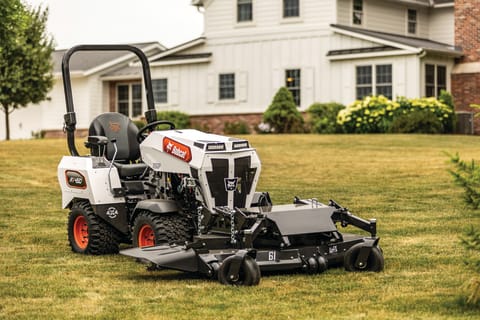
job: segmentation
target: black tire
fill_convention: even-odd
[[[384,258],[381,249],[377,246],[372,247],[370,253],[368,257],[366,266],[362,268],[358,268],[355,263],[362,247],[366,245],[363,243],[358,243],[351,247],[346,253],[344,259],[344,264],[345,270],[353,272],[363,272],[361,271],[379,272],[384,269]]]
[[[96,255],[111,254],[119,253],[119,237],[115,230],[100,219],[94,212],[88,201],[73,202],[68,219],[68,228],[67,226],[69,244],[73,252],[84,254]]]
[[[231,256],[225,259],[221,265],[218,271],[218,279],[222,284],[226,285],[249,286],[258,285],[260,281],[261,276],[261,272],[259,267],[255,260],[251,257],[247,255],[244,259],[240,268],[239,275],[237,279],[229,279],[228,275],[231,265],[235,257]]]
[[[166,244],[183,243],[190,239],[190,230],[188,218],[173,213],[167,214],[157,214],[147,211],[141,211],[138,215],[134,222],[133,229],[132,240],[134,247],[142,247]]]

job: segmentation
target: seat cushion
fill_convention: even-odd
[[[129,164],[123,164],[115,162],[114,163],[114,164],[117,169],[119,173],[120,178],[125,179],[131,178],[138,177],[145,173],[148,167],[147,165],[143,163]]]

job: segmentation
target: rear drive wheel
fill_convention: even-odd
[[[136,247],[145,247],[154,246],[162,244],[170,244],[184,242],[190,239],[190,232],[188,220],[187,218],[174,213],[166,214],[157,214],[147,211],[141,211],[135,220],[133,228],[133,245]]]
[[[67,227],[69,243],[73,251],[77,253],[97,255],[105,254],[118,253],[119,249],[119,242],[118,237],[115,231],[98,217],[97,217],[88,201],[79,201],[81,202],[76,202],[72,205],[68,219],[68,227]]]
[[[355,265],[358,256],[359,256],[361,248],[366,245],[363,243],[358,243],[351,247],[346,253],[344,259],[344,266],[347,271],[364,271],[379,272],[383,270],[384,266],[384,258],[380,248],[377,246],[372,247],[369,256],[368,256],[366,265],[360,268]]]
[[[220,267],[218,271],[218,278],[221,283],[227,285],[238,285],[249,286],[258,285],[260,281],[261,275],[260,269],[258,265],[255,260],[251,257],[247,255],[244,259],[240,267],[238,277],[232,279],[228,277],[228,274],[233,261],[234,261],[235,256],[231,256],[225,259]]]

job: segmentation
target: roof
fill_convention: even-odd
[[[353,36],[359,36],[375,42],[378,42],[386,46],[395,47],[402,49],[411,49],[418,52],[423,51],[458,57],[463,55],[462,50],[450,44],[442,43],[428,39],[423,38],[411,37],[403,35],[388,33],[366,29],[336,24],[331,24],[331,27],[336,31],[344,32]],[[328,53],[332,56],[332,51]]]
[[[103,65],[104,67],[112,66],[112,62],[128,59],[132,54],[128,52],[118,51],[78,51],[70,58],[70,72],[87,72],[91,70],[101,70]],[[61,73],[63,56],[67,50],[55,50],[52,56],[54,64],[54,73]],[[141,43],[131,44],[131,45],[143,50],[151,50],[156,48],[158,52],[166,50],[166,48],[158,42],[147,42],[145,43]]]
[[[454,0],[390,0],[388,1],[396,2],[400,2],[419,5],[424,6],[432,7],[453,6],[454,2]],[[205,4],[206,0],[191,0],[191,5],[196,6],[202,6]]]
[[[447,5],[452,5],[453,7],[454,1],[455,0],[388,0],[394,2],[399,2],[416,5],[426,6],[431,7],[435,7]]]
[[[181,64],[202,63],[206,63],[211,61],[212,52],[199,51],[198,49],[202,50],[204,48],[206,41],[206,37],[199,37],[162,52],[149,58],[152,67],[153,66],[176,65]]]

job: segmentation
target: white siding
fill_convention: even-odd
[[[338,0],[337,3],[337,19],[336,23],[344,25],[351,25],[352,23],[352,0]]]
[[[429,24],[429,38],[433,40],[441,42],[450,44],[454,44],[454,10],[452,6],[448,8],[440,8],[432,10],[431,12]]]
[[[407,9],[413,9],[417,10],[417,34],[414,36],[428,38],[429,32],[429,12],[426,7],[413,5],[410,6],[392,1],[378,0],[364,0],[364,20],[362,26],[353,25],[352,20],[352,12],[353,0],[338,0],[337,5],[337,24],[349,25],[374,30],[378,30],[383,32],[407,35]]]
[[[330,24],[335,22],[336,0],[300,0],[300,17],[283,19],[282,13],[282,0],[253,0],[253,22],[236,23],[236,0],[215,0],[209,2],[205,9],[205,36],[211,40],[218,38],[254,37],[258,35],[265,34],[273,35],[312,29],[318,30],[321,29],[326,30]]]

